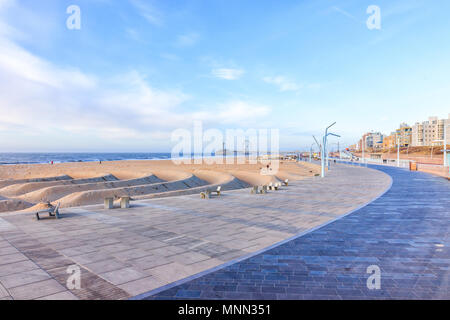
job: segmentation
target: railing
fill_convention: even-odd
[[[421,163],[417,163],[417,169],[420,171],[422,171],[439,175],[445,177],[450,177],[449,168],[449,167],[441,165],[435,164],[429,164]]]
[[[409,168],[411,160],[400,160],[399,165],[397,160],[389,159],[375,159],[365,158],[364,160],[360,158],[359,160],[355,160],[351,161],[352,160],[338,159],[332,159],[337,161],[337,162],[350,164],[363,165],[371,164],[382,165],[392,166],[404,168]]]

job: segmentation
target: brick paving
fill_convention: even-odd
[[[249,189],[244,189],[224,192],[223,196],[205,200],[196,195],[137,201],[128,209],[105,210],[100,206],[93,206],[63,209],[61,220],[48,219],[37,221],[33,214],[14,213],[0,214],[0,299],[126,299],[164,286],[237,259],[241,259],[262,249],[328,222],[372,200],[390,185],[389,176],[375,170],[345,166],[334,167],[325,179],[315,178],[294,182],[278,191],[271,192],[265,195],[251,195]],[[67,267],[77,265],[81,271],[81,289],[67,289],[66,284],[68,278]]]
[[[245,260],[164,291],[149,293],[138,298],[157,299],[450,299],[450,243],[449,239],[450,213],[450,184],[446,179],[419,172],[411,172],[393,167],[379,166],[375,168],[390,175],[393,179],[392,188],[380,198],[359,210],[317,230]],[[367,284],[368,277],[367,268],[372,265],[378,266],[381,271],[381,289],[368,289]]]

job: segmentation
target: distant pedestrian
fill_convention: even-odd
[[[51,165],[53,165],[53,159],[51,162]]]

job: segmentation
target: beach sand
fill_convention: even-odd
[[[221,185],[223,190],[229,190],[243,188],[258,185],[263,185],[288,179],[292,181],[299,180],[313,176],[321,171],[318,165],[302,162],[280,161],[278,170],[269,175],[261,174],[261,169],[266,167],[265,163],[251,164],[247,162],[240,164],[176,164],[170,160],[131,160],[127,161],[95,162],[81,162],[73,163],[0,166],[0,212],[24,210],[32,211],[37,209],[46,207],[46,202],[50,202],[54,205],[59,202],[62,207],[72,207],[103,203],[104,197],[112,197],[117,199],[122,196],[130,196],[134,199],[143,199],[196,193]]]

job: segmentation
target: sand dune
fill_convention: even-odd
[[[125,180],[117,180],[99,183],[93,183],[70,185],[53,186],[44,188],[18,196],[15,198],[31,202],[51,202],[73,193],[92,190],[114,189],[117,188],[151,184],[164,181],[153,175],[149,176],[137,179]]]
[[[160,193],[156,193],[138,196],[132,197],[137,200],[166,197],[175,196],[187,195],[194,194],[198,194],[208,189],[215,190],[219,185],[222,191],[241,189],[251,187],[251,185],[234,177],[229,175],[226,180],[222,181],[217,181],[217,183],[204,186],[190,188],[181,190],[171,191]]]
[[[193,175],[192,174],[189,178],[176,181],[150,184],[131,187],[117,188],[97,190],[93,190],[73,193],[58,200],[62,208],[63,207],[72,207],[76,206],[101,203],[104,198],[111,197],[117,199],[123,196],[128,196],[133,197],[141,195],[146,195],[154,193],[159,193],[178,190],[187,189],[200,186],[204,186],[208,184],[207,182],[200,179]]]
[[[15,184],[0,189],[0,195],[7,196],[16,196],[32,192],[44,188],[62,185],[73,185],[93,183],[97,182],[114,181],[119,181],[116,177],[110,174],[98,177],[82,179],[62,180],[57,181],[37,182],[31,182],[27,183]]]
[[[33,204],[25,201],[7,199],[9,200],[0,200],[0,212],[14,211],[18,211],[22,210],[27,209],[33,206]]]
[[[2,188],[10,185],[26,183],[38,182],[53,181],[70,180],[73,178],[67,175],[61,175],[63,176],[50,177],[46,177],[29,179],[25,179],[15,180],[11,179],[5,180],[0,180],[0,188]]]
[[[320,167],[314,164],[285,161],[280,162],[279,169],[270,175],[262,174],[262,168],[266,169],[266,165],[249,163],[239,164],[184,164],[176,165],[171,160],[143,161],[117,161],[98,163],[94,162],[76,163],[0,166],[0,188],[0,212],[26,209],[35,210],[47,206],[42,202],[49,201],[55,203],[60,202],[63,207],[69,207],[103,203],[104,197],[113,197],[130,196],[135,199],[162,197],[199,193],[207,188],[215,188],[220,185],[224,191],[234,189],[244,188],[256,185],[263,185],[288,179],[292,181],[306,178],[319,173]]]

